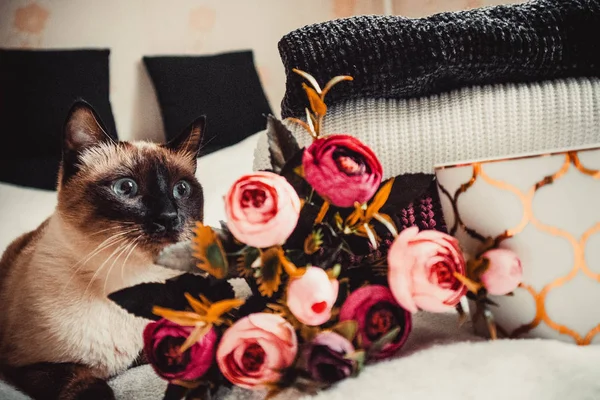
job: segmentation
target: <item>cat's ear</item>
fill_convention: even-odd
[[[106,142],[114,142],[103,127],[101,120],[90,104],[82,100],[78,100],[71,108],[68,115],[64,129],[63,152],[63,156],[69,157],[69,155],[78,154],[87,148]]]
[[[165,146],[173,151],[183,154],[192,154],[194,157],[194,162],[198,155],[205,130],[206,122],[206,117],[204,116],[199,117],[186,127],[183,132],[166,144]]]

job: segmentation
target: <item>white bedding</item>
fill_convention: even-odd
[[[322,400],[347,399],[382,399],[467,400],[475,399],[504,400],[600,400],[600,346],[580,347],[552,341],[532,340],[506,340],[490,343],[472,335],[468,327],[457,328],[455,315],[436,315],[421,313],[415,316],[412,334],[400,358],[368,367],[357,379],[349,379],[333,389],[321,394],[318,398]],[[241,174],[251,172],[254,151],[259,133],[236,145],[199,159],[197,175],[205,190],[205,222],[214,226],[225,217],[222,198],[230,186]],[[56,203],[56,193],[32,189],[27,189],[0,183],[0,248],[4,248],[17,236],[36,227],[51,213]],[[149,366],[142,366],[128,371],[111,382],[118,399],[131,400],[161,399],[166,384],[154,374]],[[237,389],[233,392],[223,391],[219,397],[228,399],[258,398],[247,391]],[[298,398],[297,394],[286,392],[280,398]]]

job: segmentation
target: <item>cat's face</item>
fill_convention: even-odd
[[[201,221],[203,217],[203,191],[195,176],[196,160],[205,119],[199,119],[192,124],[173,142],[163,145],[146,142],[114,142],[103,130],[97,117],[89,105],[79,102],[72,110],[65,126],[63,162],[59,178],[58,209],[63,219],[94,243],[103,240],[118,244],[125,253],[134,247],[154,255],[167,245],[191,237],[191,231],[196,221]]]

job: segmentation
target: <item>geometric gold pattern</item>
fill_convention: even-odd
[[[586,262],[586,244],[593,235],[600,233],[600,219],[590,222],[591,226],[580,235],[576,235],[564,229],[543,222],[534,214],[534,199],[541,188],[554,184],[566,175],[568,171],[574,171],[600,182],[600,169],[587,168],[580,160],[580,153],[591,151],[600,159],[600,148],[541,155],[502,159],[449,166],[437,167],[439,192],[441,196],[448,200],[449,207],[444,207],[444,214],[451,214],[455,218],[449,225],[449,233],[456,236],[459,229],[475,241],[484,242],[487,237],[464,223],[459,207],[459,199],[472,188],[478,179],[499,190],[511,193],[518,199],[522,208],[521,218],[516,225],[509,227],[494,238],[496,247],[506,240],[520,234],[526,227],[531,226],[543,233],[564,239],[569,243],[573,254],[572,267],[564,274],[543,284],[538,290],[526,282],[522,282],[518,288],[531,296],[535,305],[535,312],[532,319],[508,331],[499,326],[497,330],[505,336],[513,338],[525,335],[542,323],[562,335],[566,335],[579,345],[588,345],[596,335],[600,333],[600,322],[586,332],[582,333],[563,324],[557,323],[548,315],[547,304],[548,294],[571,281],[580,273],[597,284],[600,292],[600,272],[594,272]],[[558,169],[524,190],[508,182],[490,177],[483,165],[504,161],[545,156],[563,156],[564,160]],[[443,185],[439,176],[442,169],[471,166],[471,177],[467,182],[460,184],[452,195]],[[600,207],[600,198],[586,200],[595,202],[595,207]],[[597,304],[590,304],[591,307],[598,308]],[[495,314],[493,306],[490,310]],[[578,312],[586,313],[586,309]],[[523,265],[524,271],[528,265]]]

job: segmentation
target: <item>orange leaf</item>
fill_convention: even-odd
[[[152,310],[154,314],[164,318],[174,323],[184,326],[195,326],[199,322],[203,322],[202,317],[194,312],[182,311],[177,311],[157,306],[154,306]]]
[[[391,178],[383,185],[375,195],[370,203],[367,208],[366,213],[366,217],[367,221],[370,221],[374,214],[378,213],[388,199],[391,192],[394,181],[394,178]]]
[[[198,319],[206,323],[219,325],[223,323],[221,316],[234,308],[236,308],[244,304],[245,300],[239,299],[228,299],[212,303],[204,296],[200,294],[200,300],[194,299],[189,293],[185,293],[185,296],[191,306],[198,314]]]
[[[308,98],[311,110],[316,114],[320,116],[325,115],[327,111],[327,107],[319,95],[314,89],[303,83],[302,86],[306,93]]]
[[[471,292],[476,294],[482,286],[481,284],[475,282],[463,275],[458,273],[459,272],[454,272],[453,274],[455,278],[465,285],[467,289]]]
[[[180,353],[183,353],[199,341],[209,332],[212,327],[212,324],[198,324],[191,333],[186,340],[181,346],[179,350]]]
[[[326,214],[329,209],[330,204],[328,201],[324,201],[324,202],[314,222],[314,225],[320,224],[323,220]]]
[[[197,300],[192,297],[189,293],[185,293],[185,296],[193,310],[200,315],[204,315],[208,312],[209,306],[208,306]]]
[[[284,269],[289,276],[293,278],[299,278],[307,271],[303,268],[297,268],[295,264],[294,264],[286,257],[284,252],[282,248],[279,248],[278,257],[279,255],[279,260]]]
[[[206,318],[206,322],[210,323],[221,324],[218,322],[222,322],[220,319],[222,315],[230,311],[235,308],[239,307],[245,303],[245,300],[241,299],[228,299],[213,303],[210,307],[205,317]]]
[[[349,227],[353,227],[363,220],[365,216],[363,208],[361,204],[357,202],[356,202],[354,206],[355,208],[353,212],[346,218],[346,225]]]

